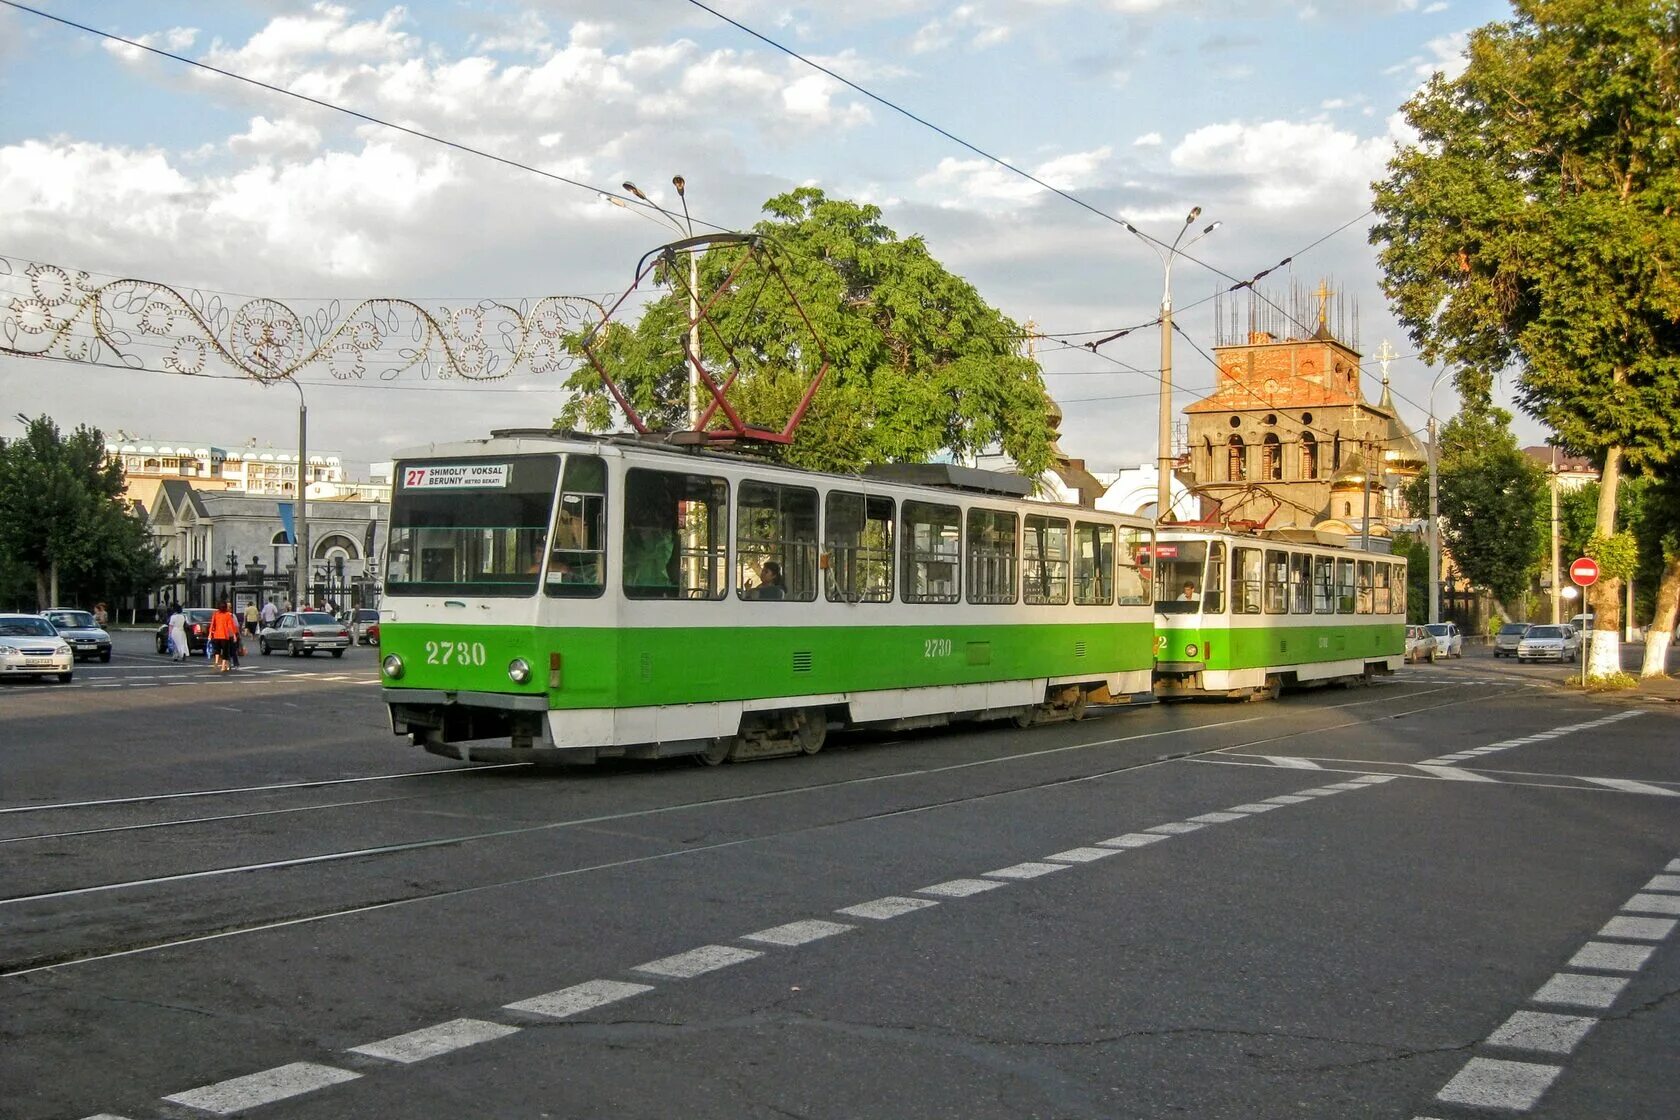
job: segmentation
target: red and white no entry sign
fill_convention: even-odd
[[[1596,583],[1599,577],[1599,565],[1593,558],[1583,556],[1573,561],[1569,568],[1569,575],[1571,579],[1577,586],[1586,587]]]

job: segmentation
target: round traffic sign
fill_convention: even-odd
[[[1569,568],[1569,576],[1576,585],[1584,587],[1594,584],[1599,579],[1599,565],[1593,558],[1583,556],[1573,561]]]

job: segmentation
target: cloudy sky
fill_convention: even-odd
[[[273,0],[32,0],[43,11],[586,184],[578,187],[138,51],[9,7],[0,15],[0,256],[88,271],[92,285],[123,276],[158,280],[233,305],[257,295],[317,308],[323,301],[402,296],[436,304],[622,292],[640,255],[664,239],[657,225],[598,196],[629,178],[675,210],[671,175],[683,174],[694,218],[730,229],[751,226],[764,200],[801,183],[881,206],[894,230],[925,237],[933,253],[1012,319],[1038,324],[1048,385],[1066,413],[1063,447],[1104,470],[1153,458],[1159,336],[1150,328],[1090,352],[1078,343],[1156,316],[1163,274],[1157,255],[1111,218],[1171,239],[1191,205],[1224,224],[1193,251],[1206,265],[1240,279],[1295,254],[1273,295],[1331,280],[1357,306],[1370,397],[1379,391],[1376,350],[1389,340],[1395,390],[1423,403],[1433,376],[1386,312],[1367,235],[1370,185],[1404,133],[1397,107],[1437,68],[1455,72],[1468,29],[1509,15],[1507,4],[1481,0],[884,0],[863,4],[714,0],[709,6],[879,96],[869,99],[686,0],[418,0],[404,5]],[[285,387],[0,357],[0,435],[16,432],[16,412],[174,443],[295,445],[295,395]],[[418,442],[485,435],[492,427],[546,424],[560,407],[559,377],[526,372],[482,386],[419,376],[336,380],[319,367],[309,372],[310,444],[361,465]],[[1180,409],[1212,383],[1213,291],[1230,283],[1196,262],[1179,262],[1172,285],[1186,337],[1174,349]],[[882,104],[888,101],[1089,204],[1081,208]],[[0,318],[31,280],[16,269],[0,278]]]

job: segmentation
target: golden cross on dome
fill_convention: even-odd
[[[1318,320],[1321,328],[1326,327],[1327,317],[1327,303],[1331,293],[1326,280],[1321,279],[1319,287],[1314,294],[1319,298],[1320,304]]]

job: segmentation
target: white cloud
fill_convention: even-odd
[[[176,27],[163,32],[129,36],[134,42],[147,46],[178,53],[188,50],[196,41],[199,31],[195,28]],[[149,57],[149,53],[128,44],[106,39],[102,44],[108,52],[126,61],[133,62]]]
[[[997,45],[1007,40],[1011,34],[1009,26],[994,21],[969,4],[960,4],[945,17],[934,19],[923,25],[912,37],[910,47],[912,53],[928,53],[945,49],[959,43],[970,49],[983,49]]]
[[[943,193],[937,205],[947,208],[1012,209],[1043,193],[1043,188],[990,160],[945,157],[934,170],[917,178],[917,186]],[[1037,178],[1061,190],[1072,191],[1099,180],[1112,155],[1111,149],[1105,146],[1091,151],[1067,153],[1026,169]],[[1004,157],[1011,164],[1022,166],[1018,161]]]
[[[1133,142],[1133,147],[1157,147],[1163,144],[1163,136],[1158,132],[1150,132],[1137,137]]]
[[[262,116],[252,117],[248,132],[230,137],[227,146],[234,154],[264,156],[304,154],[318,149],[322,139],[319,130],[310,125],[291,118],[283,118],[272,122]]]
[[[1188,134],[1170,154],[1171,165],[1184,172],[1236,177],[1243,182],[1248,201],[1264,210],[1289,209],[1357,190],[1363,196],[1368,183],[1382,170],[1392,148],[1388,137],[1365,138],[1323,122],[1298,123],[1274,120],[1254,123],[1235,121],[1204,126]]]

